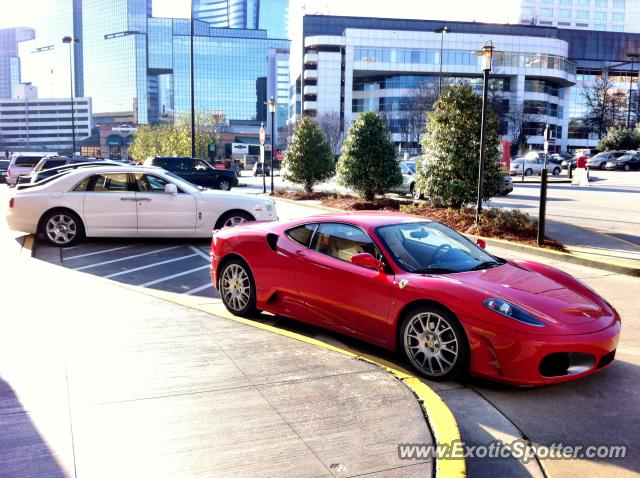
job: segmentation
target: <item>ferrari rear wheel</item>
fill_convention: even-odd
[[[222,266],[219,282],[219,289],[222,300],[225,306],[232,314],[240,316],[250,316],[256,312],[256,291],[254,278],[248,265],[240,259],[232,259]]]
[[[405,318],[401,330],[401,348],[405,356],[414,368],[422,375],[431,380],[439,381],[457,378],[464,373],[467,362],[468,348],[465,335],[456,318],[449,312],[443,308],[435,306],[423,306],[409,312]]]

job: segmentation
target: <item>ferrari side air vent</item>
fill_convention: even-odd
[[[271,233],[267,234],[266,239],[269,245],[270,249],[272,249],[275,253],[277,245],[278,237],[278,235],[276,234]]]

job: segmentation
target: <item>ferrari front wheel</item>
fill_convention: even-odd
[[[234,258],[225,263],[222,268],[219,281],[219,291],[223,302],[225,306],[232,314],[245,317],[256,313],[256,290],[254,278],[249,267],[243,260]]]
[[[467,364],[468,348],[465,334],[456,318],[448,311],[443,308],[435,306],[424,306],[412,310],[406,315],[401,328],[400,345],[404,355],[415,369],[422,375],[431,380],[440,381],[454,379],[460,376],[465,372]]]

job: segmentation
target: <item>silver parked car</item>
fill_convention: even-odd
[[[415,171],[416,165],[415,161],[403,161],[398,163],[399,164],[403,178],[402,184],[398,186],[391,191],[400,195],[404,195],[409,194],[414,197],[416,197],[415,184]]]

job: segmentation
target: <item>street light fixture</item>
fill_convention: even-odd
[[[277,103],[273,95],[268,102],[267,102],[271,116],[271,148],[270,167],[271,183],[270,190],[270,194],[273,195],[274,193],[274,176],[273,163],[275,151],[274,143],[275,129],[275,115],[276,107]]]
[[[443,47],[444,37],[445,33],[448,33],[452,30],[447,26],[442,26],[437,29],[433,32],[441,34],[440,54],[439,63],[439,83],[438,96],[442,95],[441,94],[442,88],[442,76],[443,54]]]
[[[190,89],[191,111],[191,157],[195,158],[196,154],[195,133],[195,115],[194,92],[194,15],[193,13],[194,9],[193,0],[191,0],[190,5]]]
[[[72,123],[72,129],[71,133],[72,137],[72,157],[75,155],[76,151],[75,118],[74,105],[73,73],[73,56],[72,51],[74,43],[79,43],[79,39],[71,36],[64,36],[61,41],[69,45],[69,62],[70,84],[71,117]]]
[[[640,54],[636,53],[628,53],[626,56],[631,59],[631,72],[629,75],[629,80],[628,103],[627,124],[627,128],[630,128],[631,110],[631,98],[632,88],[633,76],[635,68],[635,63],[638,58],[640,58]]]
[[[482,210],[483,187],[484,177],[485,151],[486,121],[488,100],[487,98],[488,92],[488,82],[489,76],[492,66],[492,57],[500,55],[504,52],[497,51],[490,40],[487,40],[481,50],[474,52],[474,55],[482,57],[483,83],[482,111],[481,120],[480,153],[479,165],[478,186],[476,210],[476,224],[478,224]]]

